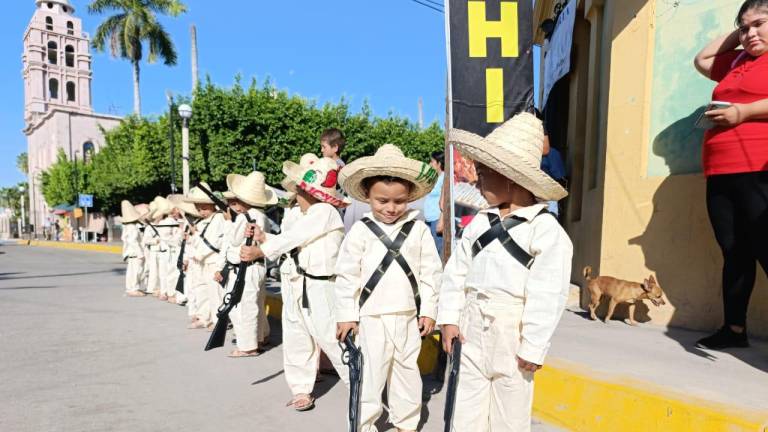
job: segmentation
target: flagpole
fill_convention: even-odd
[[[450,9],[451,0],[446,0],[444,9],[446,42],[447,68],[446,99],[445,140],[444,162],[448,162],[445,168],[443,191],[443,215],[444,261],[447,261],[451,254],[453,246],[455,242],[455,228],[454,181],[454,152],[453,145],[449,143],[448,138],[449,132],[453,126],[453,113],[451,63]]]

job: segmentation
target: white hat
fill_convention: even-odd
[[[150,205],[151,208],[154,203],[154,209],[150,215],[151,218],[164,217],[171,213],[175,206],[167,199],[161,196],[157,196]]]
[[[295,191],[297,187],[305,191],[318,200],[325,202],[337,207],[343,208],[350,204],[349,199],[341,195],[336,188],[337,184],[339,167],[333,159],[325,157],[319,158],[314,154],[308,153],[302,156],[299,164],[289,161],[283,162],[283,172],[286,176],[288,181],[287,186],[291,187],[290,191]]]
[[[185,201],[184,195],[178,194],[173,195],[169,195],[168,199],[172,204],[176,208],[183,212],[185,214],[196,218],[200,218],[201,216],[197,211],[195,205],[189,202]]]
[[[524,112],[516,115],[498,127],[485,138],[473,133],[457,129],[449,130],[448,142],[454,144],[461,153],[472,160],[483,164],[506,177],[529,191],[539,199],[550,201],[560,200],[568,195],[566,190],[540,168],[542,158],[544,134],[541,121],[532,114]]]
[[[436,170],[427,164],[404,156],[402,152],[397,146],[390,144],[385,144],[378,149],[374,156],[362,157],[350,163],[341,170],[339,180],[344,190],[353,198],[359,201],[368,202],[367,192],[363,184],[364,180],[371,177],[382,176],[396,177],[410,182],[413,186],[408,198],[409,203],[415,201],[430,193],[434,186],[439,175]]]
[[[213,200],[207,195],[198,187],[194,187],[190,189],[188,194],[184,197],[184,201],[195,204],[214,204]],[[205,182],[200,182],[200,184],[208,190],[212,191],[209,185]]]
[[[128,200],[123,200],[121,203],[121,217],[122,223],[131,223],[136,222],[146,215],[139,212]]]
[[[133,206],[139,214],[141,214],[140,220],[146,220],[148,217],[150,212],[150,208],[148,204],[142,203],[141,204],[137,204]]]
[[[237,174],[228,174],[226,180],[229,191],[239,200],[251,206],[260,207],[277,204],[278,200],[277,194],[271,187],[267,185],[264,174],[258,171],[253,171],[248,176],[244,176]]]

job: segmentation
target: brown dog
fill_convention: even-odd
[[[608,312],[605,318],[605,322],[608,323],[613,315],[616,305],[620,303],[629,303],[629,319],[630,325],[636,325],[634,318],[634,314],[636,302],[648,299],[656,306],[664,305],[665,303],[662,297],[664,293],[652,274],[642,283],[626,281],[607,276],[592,277],[592,267],[586,266],[583,271],[591,297],[589,307],[591,319],[596,320],[597,318],[595,312],[600,303],[601,298],[604,294],[610,298]]]

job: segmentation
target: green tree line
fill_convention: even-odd
[[[227,88],[212,84],[209,79],[197,89],[193,101],[188,101],[194,109],[190,124],[190,177],[193,182],[203,180],[220,189],[225,189],[225,176],[230,173],[248,173],[254,168],[265,173],[270,184],[278,185],[283,176],[281,170],[283,160],[297,160],[306,152],[319,153],[319,136],[326,127],[337,127],[344,131],[348,143],[341,157],[348,162],[362,156],[373,154],[380,145],[390,143],[400,146],[406,155],[427,162],[431,152],[443,148],[444,137],[442,128],[435,122],[423,130],[407,119],[391,114],[384,117],[374,117],[366,102],[359,113],[352,113],[346,100],[320,106],[313,101],[275,89],[268,81],[261,87],[253,80],[246,88],[237,76],[234,86]],[[49,207],[74,202],[77,192],[94,194],[96,208],[106,213],[117,213],[121,199],[128,199],[134,202],[148,202],[157,194],[166,195],[170,193],[169,120],[174,131],[176,176],[175,183],[181,187],[181,121],[174,106],[171,120],[167,113],[157,118],[127,117],[119,127],[105,133],[106,145],[88,161],[69,161],[62,150],[56,163],[42,174],[43,193]]]

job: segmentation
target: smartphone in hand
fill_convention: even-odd
[[[707,117],[704,113],[714,110],[727,108],[733,104],[729,102],[717,101],[711,101],[707,106],[702,113],[698,118],[695,124],[695,127],[701,129],[709,129],[715,126],[715,125],[708,116]]]

